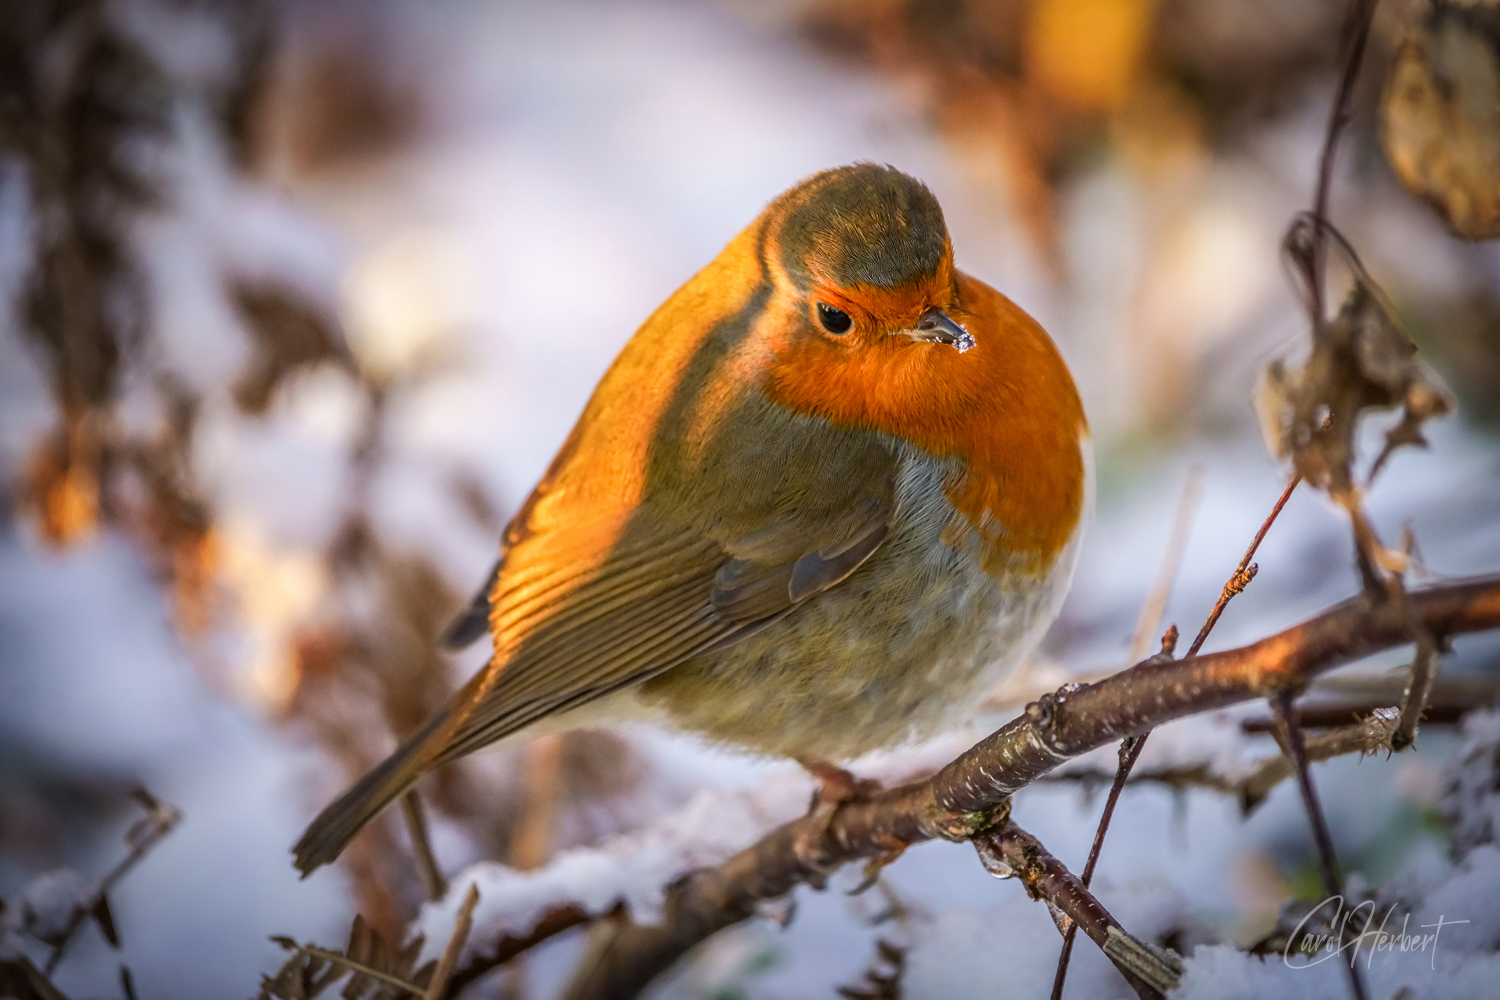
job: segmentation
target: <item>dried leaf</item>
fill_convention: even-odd
[[[1264,370],[1254,401],[1268,449],[1278,458],[1292,459],[1297,471],[1313,485],[1337,496],[1350,496],[1354,487],[1355,433],[1363,410],[1403,406],[1402,420],[1387,433],[1387,445],[1372,467],[1372,478],[1393,449],[1403,444],[1422,444],[1421,425],[1428,419],[1448,413],[1454,407],[1448,392],[1434,373],[1416,357],[1416,349],[1400,330],[1381,296],[1342,240],[1338,241],[1355,266],[1356,283],[1335,319],[1315,324],[1312,354],[1300,368],[1292,368],[1279,358]],[[1287,239],[1288,255],[1298,264],[1311,221],[1304,219],[1294,226]]]
[[[1459,237],[1473,240],[1500,237],[1500,11],[1492,6],[1461,6],[1438,2],[1397,51],[1381,103],[1381,140],[1393,170],[1409,192],[1430,203]]]

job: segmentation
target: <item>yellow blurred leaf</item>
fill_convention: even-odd
[[[1113,110],[1121,107],[1129,96],[1141,64],[1156,5],[1155,0],[1036,0],[1029,14],[1025,51],[1029,75],[1060,101],[1087,110]]]

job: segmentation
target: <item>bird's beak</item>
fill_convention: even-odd
[[[915,328],[901,331],[915,341],[946,344],[952,346],[962,354],[975,346],[975,340],[969,332],[955,321],[941,307],[932,307],[925,311]]]

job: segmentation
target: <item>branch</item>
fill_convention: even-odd
[[[423,1000],[441,1000],[448,995],[448,988],[459,958],[471,930],[473,912],[479,900],[479,892],[476,885],[471,884],[459,911],[454,930],[423,996]]]
[[[1003,828],[976,840],[976,849],[989,872],[1004,877],[1019,877],[1031,898],[1044,900],[1067,920],[1059,920],[1059,932],[1066,934],[1079,927],[1103,950],[1143,1000],[1158,1000],[1178,984],[1182,969],[1178,956],[1133,938],[1072,873],[1029,834],[1009,822]]]
[[[1276,735],[1285,755],[1293,764],[1306,813],[1313,831],[1327,898],[1342,897],[1344,889],[1344,878],[1337,860],[1330,833],[1311,779],[1308,755],[1303,733],[1296,717],[1292,694],[1282,689],[1271,700],[1276,721]],[[1355,1000],[1368,1000],[1368,988],[1356,961],[1348,963],[1348,975]],[[1341,951],[1344,944],[1345,925],[1341,924],[1338,930],[1338,946]]]
[[[806,816],[778,828],[717,867],[690,873],[668,889],[660,925],[624,924],[569,990],[571,1000],[632,997],[698,942],[754,914],[760,902],[781,897],[803,882],[819,883],[842,864],[887,853],[895,842],[909,844],[934,839],[967,840],[993,827],[1008,809],[1008,797],[1070,758],[1179,718],[1302,688],[1314,676],[1374,652],[1409,643],[1412,615],[1437,637],[1500,627],[1500,575],[1407,593],[1403,608],[1365,593],[1288,630],[1246,647],[1180,660],[1150,659],[1095,684],[1065,687],[1029,705],[1023,715],[985,739],[928,779],[843,804],[830,816]]]

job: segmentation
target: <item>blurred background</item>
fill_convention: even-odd
[[[1164,616],[1191,637],[1288,476],[1265,452],[1250,400],[1261,367],[1306,343],[1306,318],[1280,267],[1279,241],[1294,213],[1309,207],[1334,88],[1343,4],[1329,0],[567,0],[544,4],[397,0],[5,0],[0,20],[0,888],[13,926],[38,877],[66,868],[92,886],[122,857],[140,783],[184,818],[109,894],[118,951],[91,925],[78,933],[53,978],[69,996],[118,996],[123,962],[142,998],[250,995],[284,957],[272,933],[340,945],[357,910],[388,940],[400,939],[429,894],[396,810],[357,841],[340,866],[299,884],[287,849],[317,809],[427,716],[485,657],[439,655],[432,638],[483,579],[504,529],[634,327],[785,188],[818,169],[858,160],[885,161],[925,180],[943,203],[960,266],[1015,298],[1053,334],[1081,387],[1097,447],[1099,504],[1073,591],[1035,669],[1048,678],[1120,668],[1176,522],[1187,534]],[[1440,578],[1500,569],[1500,252],[1463,218],[1403,158],[1387,83],[1404,40],[1430,22],[1426,2],[1382,2],[1334,176],[1331,212],[1459,402],[1458,414],[1429,430],[1430,449],[1401,451],[1369,493],[1369,511],[1388,542],[1409,531],[1426,570]],[[525,870],[674,813],[706,787],[752,788],[788,770],[651,732],[576,734],[461,762],[422,785],[438,868],[450,875],[483,858]],[[1311,878],[1305,819],[1287,787],[1250,818],[1215,791],[1146,786],[1128,792],[1099,876],[1102,893],[1133,886],[1162,935],[1252,943]],[[681,996],[816,997],[859,985],[883,931],[868,900],[807,894],[789,930],[747,925],[718,941],[668,988]],[[1417,754],[1318,766],[1345,866],[1373,882],[1449,845],[1434,809],[1451,731],[1428,726]],[[1322,496],[1299,491],[1259,553],[1260,576],[1224,617],[1209,649],[1259,638],[1356,591],[1346,520]],[[1049,981],[1056,937],[1044,910],[984,874],[967,849],[930,844],[887,871],[888,896],[952,938],[970,912]],[[1057,782],[1021,795],[1017,818],[1077,869],[1101,805],[1085,786]],[[582,946],[573,931],[468,995],[551,996]],[[1500,643],[1459,640],[1443,672],[1488,692]],[[1103,959],[1078,949],[1079,995],[1110,995]],[[1482,176],[1469,214],[1494,219],[1494,179]],[[1197,502],[1176,514],[1190,477]]]

